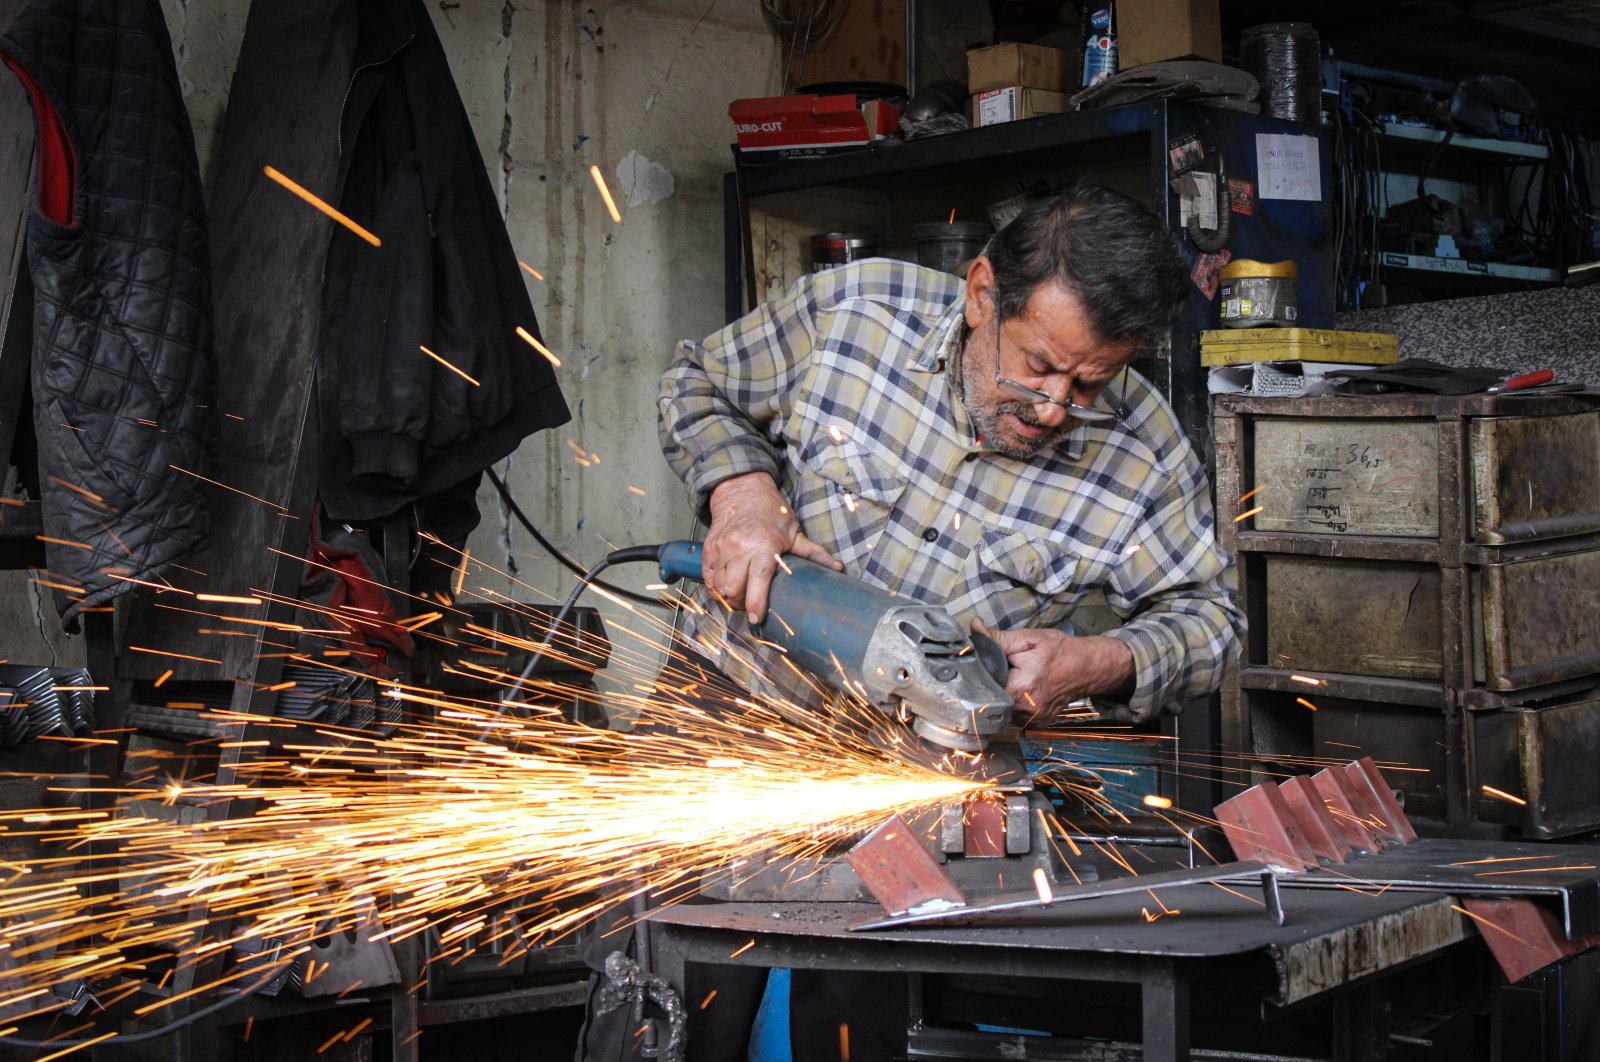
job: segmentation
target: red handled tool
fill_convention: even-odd
[[[1501,393],[1522,390],[1539,386],[1552,382],[1554,378],[1554,371],[1549,368],[1545,368],[1509,378],[1496,385],[1486,389],[1488,393]]]

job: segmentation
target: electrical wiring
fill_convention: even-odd
[[[518,521],[558,562],[582,579],[590,578],[590,571],[571,558],[542,534],[521,509],[504,482],[492,469],[487,469],[487,475],[511,513]],[[636,603],[660,607],[664,603],[658,598],[650,597],[601,581],[592,583],[608,592]]]

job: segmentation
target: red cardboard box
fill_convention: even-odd
[[[728,112],[734,123],[738,146],[745,152],[777,152],[783,154],[811,154],[858,146],[886,137],[897,129],[900,112],[898,108],[882,100],[860,102],[855,95],[824,95],[802,94],[778,97],[740,99],[730,104]]]

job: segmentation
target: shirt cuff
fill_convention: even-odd
[[[1167,702],[1166,691],[1172,676],[1177,673],[1176,663],[1184,649],[1161,631],[1143,627],[1129,626],[1105,631],[1104,636],[1117,639],[1128,647],[1133,656],[1135,677],[1134,692],[1126,699],[1098,694],[1091,699],[1102,718],[1119,723],[1140,723],[1156,717]]]
[[[710,522],[710,496],[715,486],[725,480],[751,472],[764,471],[771,475],[776,483],[780,480],[777,463],[772,454],[758,444],[735,440],[710,449],[697,457],[687,477],[691,504],[698,517],[709,526]]]

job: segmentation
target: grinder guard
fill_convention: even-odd
[[[1007,726],[1015,703],[1003,688],[1007,668],[1004,653],[992,639],[966,632],[945,610],[871,586],[854,577],[796,557],[787,557],[771,585],[767,617],[752,628],[757,636],[782,647],[793,661],[839,688],[868,700],[889,715],[904,705],[912,717],[911,727],[920,738],[944,747],[970,753],[982,752],[989,739]],[[663,579],[685,577],[703,582],[700,548],[696,543],[674,542],[662,546],[659,558]]]

